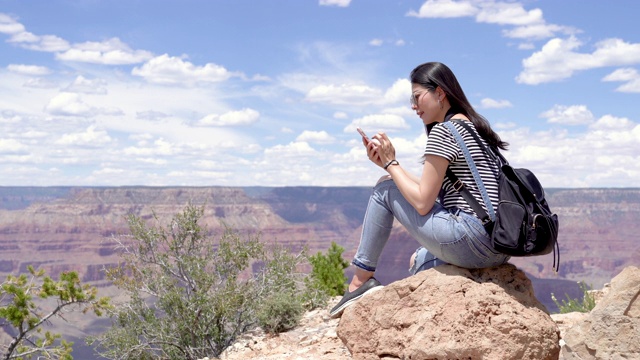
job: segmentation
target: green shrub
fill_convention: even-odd
[[[302,302],[296,294],[292,292],[283,292],[275,292],[266,298],[258,313],[258,323],[267,333],[280,333],[292,329],[298,324],[305,309]]]
[[[71,311],[93,312],[97,317],[110,308],[109,297],[97,298],[97,288],[81,283],[78,274],[74,271],[61,273],[58,281],[46,275],[43,269],[37,270],[29,264],[28,269],[29,274],[22,274],[18,276],[8,275],[6,280],[0,285],[0,323],[10,340],[0,346],[3,359],[24,359],[39,358],[73,360],[71,355],[73,343],[63,339],[61,334],[53,333],[49,331],[43,332],[43,328],[50,324],[50,320],[57,316],[63,318],[65,313]]]
[[[557,306],[560,313],[581,312],[590,312],[595,306],[595,300],[594,295],[590,292],[591,288],[587,286],[584,282],[578,282],[579,286],[583,294],[582,300],[578,299],[570,298],[568,294],[565,293],[566,300],[558,301],[553,293],[551,295],[552,299]]]
[[[344,249],[333,241],[325,256],[320,251],[315,255],[310,257],[309,259],[313,267],[310,276],[312,284],[309,285],[313,288],[317,288],[329,296],[336,296],[343,295],[347,285],[346,284],[347,279],[343,271],[349,266],[349,262],[343,259],[342,254]]]
[[[189,204],[182,213],[176,216],[164,227],[154,213],[155,226],[150,226],[140,217],[132,216],[128,218],[131,235],[115,237],[116,244],[122,252],[122,262],[120,266],[107,270],[107,277],[125,293],[127,300],[119,304],[111,314],[113,323],[111,328],[99,336],[91,339],[99,354],[106,359],[132,360],[147,359],[194,359],[219,356],[225,348],[231,345],[239,335],[258,325],[266,326],[267,331],[276,332],[295,326],[303,310],[304,274],[296,270],[306,258],[306,253],[293,254],[282,246],[267,247],[257,236],[242,236],[228,226],[217,240],[198,224],[205,209]]]

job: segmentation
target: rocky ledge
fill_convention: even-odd
[[[589,314],[577,313],[549,315],[536,299],[526,275],[511,265],[479,270],[469,270],[448,266],[438,267],[388,285],[383,289],[366,296],[345,311],[341,319],[331,319],[327,312],[340,298],[333,299],[326,308],[308,312],[297,328],[273,337],[258,329],[243,336],[222,354],[220,360],[282,360],[413,359],[590,359],[640,358],[640,268],[627,267],[601,290],[596,307]]]

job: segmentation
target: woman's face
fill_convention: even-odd
[[[421,119],[424,124],[429,124],[437,120],[438,115],[440,112],[440,107],[437,100],[436,91],[428,89],[421,85],[413,83],[412,86],[412,93],[411,98],[412,108]]]

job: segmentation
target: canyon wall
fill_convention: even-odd
[[[99,287],[102,295],[115,296],[118,290],[106,281],[102,270],[117,263],[119,258],[111,238],[128,232],[126,217],[133,214],[153,222],[156,217],[163,226],[190,202],[206,207],[202,222],[214,237],[221,232],[226,223],[242,233],[259,233],[263,241],[285,244],[294,250],[307,246],[312,253],[326,250],[333,241],[345,248],[345,258],[350,259],[355,252],[359,239],[362,221],[371,189],[362,187],[286,187],[278,188],[256,187],[123,187],[101,188],[66,187],[0,187],[0,276],[25,272],[28,265],[43,268],[53,275],[70,270],[78,271],[83,281]],[[553,255],[524,258],[514,258],[510,261],[529,274],[533,281],[537,297],[551,310],[555,309],[550,292],[561,298],[566,293],[572,296],[578,296],[577,281],[583,281],[597,289],[629,265],[640,266],[640,189],[551,189],[546,192],[551,207],[560,217],[559,239],[561,260],[559,274],[552,271]],[[396,225],[382,256],[377,277],[385,284],[408,276],[408,259],[418,245],[401,226]],[[88,328],[96,324],[79,324]]]

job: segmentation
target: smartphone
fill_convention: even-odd
[[[363,130],[359,127],[357,127],[357,130],[359,133],[366,141],[367,143],[371,140],[369,138]]]

